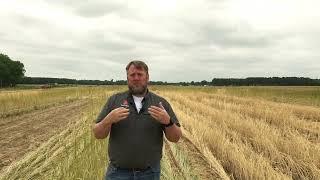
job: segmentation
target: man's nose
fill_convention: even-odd
[[[133,78],[133,80],[139,80],[139,76],[138,75],[134,75]]]

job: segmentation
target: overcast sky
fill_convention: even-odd
[[[174,82],[181,81],[197,81],[206,80],[210,81],[214,78],[230,78],[289,76],[320,78],[320,1],[316,0],[185,0],[181,1],[167,0],[136,0],[132,1],[112,0],[92,0],[88,1],[70,0],[30,0],[26,1],[0,0],[0,52],[8,55],[11,59],[20,61],[25,65],[26,76],[45,77],[61,77],[79,79],[119,80],[126,79],[125,66],[131,60],[143,60],[148,64],[150,71],[150,80]]]

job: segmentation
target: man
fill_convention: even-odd
[[[133,179],[160,180],[160,160],[162,156],[163,136],[163,131],[168,140],[172,142],[178,142],[182,134],[179,122],[169,103],[163,98],[149,91],[147,87],[149,80],[148,66],[143,61],[131,61],[126,67],[128,87],[128,91],[115,94],[110,97],[97,118],[93,131],[96,138],[101,139],[106,138],[110,133],[109,140],[109,147],[108,152],[110,161],[105,178],[109,180],[118,179]]]

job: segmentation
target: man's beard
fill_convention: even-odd
[[[132,95],[144,95],[147,89],[147,85],[146,84],[144,85],[138,86],[130,85],[132,86],[128,85],[129,91]]]

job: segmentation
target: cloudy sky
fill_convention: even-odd
[[[125,73],[125,66],[131,60],[144,60],[149,66],[151,80],[172,82],[210,80],[214,78],[230,78],[289,76],[320,78],[320,1],[316,0],[185,0],[181,1],[169,0],[137,0],[133,1],[113,0],[93,0],[89,1],[69,0],[42,0],[14,1],[0,0],[0,52],[8,55],[11,59],[20,61],[25,65],[26,76],[45,77],[61,77],[79,79],[117,80],[126,78]]]

